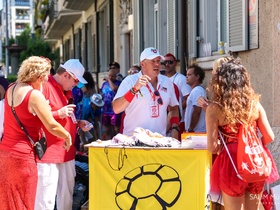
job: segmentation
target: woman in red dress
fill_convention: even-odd
[[[37,170],[34,149],[30,141],[22,129],[21,129],[12,112],[12,103],[15,110],[16,114],[23,125],[35,143],[40,137],[40,130],[43,125],[53,134],[65,139],[64,147],[67,151],[72,143],[70,135],[60,124],[56,122],[52,116],[51,110],[46,100],[41,92],[42,86],[47,80],[50,73],[51,65],[49,59],[37,56],[33,56],[24,60],[18,72],[18,77],[16,83],[12,84],[8,89],[5,96],[4,128],[4,132],[2,140],[0,144],[0,172],[1,176],[0,181],[0,205],[2,210],[33,210],[35,199],[37,183]]]
[[[218,140],[218,129],[223,135],[234,162],[236,163],[237,141],[238,129],[241,123],[252,123],[258,128],[262,135],[262,140],[264,144],[268,144],[274,140],[274,135],[263,107],[259,102],[260,96],[254,92],[250,82],[249,76],[245,68],[236,59],[220,65],[213,75],[208,88],[210,99],[210,103],[206,110],[206,124],[207,132],[208,150],[214,154],[218,154],[214,162],[211,172],[211,191],[217,193],[221,193],[225,209],[236,210],[254,210],[258,209],[264,185],[264,181],[254,182],[246,182],[238,178],[227,153],[225,149],[222,149],[222,144]]]

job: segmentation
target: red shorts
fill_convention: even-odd
[[[212,167],[210,180],[211,186],[211,191],[218,193],[222,191],[230,196],[237,197],[244,195],[246,191],[247,191],[253,194],[260,194],[263,189],[265,181],[254,182],[250,183],[243,181],[237,177],[236,173],[234,169],[225,148],[216,158]],[[231,143],[227,145],[230,153],[235,164],[236,164],[237,143]]]

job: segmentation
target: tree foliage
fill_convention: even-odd
[[[48,58],[53,61],[57,59],[57,57],[58,57],[56,53],[52,52],[52,50],[49,44],[43,40],[39,39],[30,39],[28,42],[27,48],[26,50],[21,52],[20,57],[20,62],[31,56],[43,56]]]
[[[19,45],[21,46],[25,46],[27,47],[26,50],[22,51],[20,54],[20,63],[27,58],[31,56],[41,56],[49,58],[52,61],[56,61],[59,57],[58,51],[53,52],[49,43],[41,39],[36,36],[31,37],[31,32],[30,28],[26,28],[17,39]]]

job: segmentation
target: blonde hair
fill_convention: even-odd
[[[215,74],[216,70],[217,72],[218,67],[219,67],[224,63],[228,62],[232,60],[233,60],[235,59],[231,56],[226,56],[228,57],[224,57],[218,58],[218,59],[214,61],[213,65],[213,69],[212,74]]]
[[[34,81],[41,76],[50,73],[51,65],[51,63],[49,59],[47,58],[36,56],[31,56],[23,61],[19,69],[17,76],[17,82],[25,83],[28,82],[32,82]]]

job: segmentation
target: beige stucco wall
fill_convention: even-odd
[[[280,87],[278,81],[280,77],[280,29],[280,25],[278,29],[278,24],[280,24],[280,0],[269,0],[267,1],[259,1],[259,47],[258,49],[245,52],[240,52],[239,56],[242,62],[248,70],[251,76],[251,81],[256,92],[261,94],[261,102],[265,109],[270,123],[273,128],[276,137],[274,142],[269,146],[273,154],[280,152]],[[277,163],[279,169],[280,167],[280,159],[277,155]]]
[[[256,49],[237,53],[243,64],[247,69],[250,74],[252,85],[257,93],[261,94],[261,102],[265,110],[276,137],[274,142],[268,146],[273,154],[280,153],[280,87],[279,83],[280,75],[280,11],[280,0],[268,0],[264,1],[259,1],[259,48]],[[211,77],[211,71],[206,71],[206,77],[204,83],[206,87]],[[274,155],[278,169],[280,170],[280,155]]]

